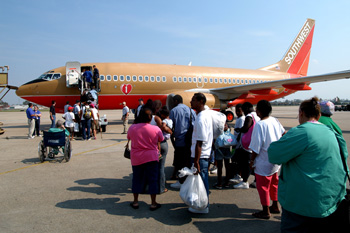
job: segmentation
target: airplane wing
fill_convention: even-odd
[[[298,78],[290,78],[274,81],[264,82],[262,83],[248,84],[236,86],[209,89],[210,93],[216,94],[218,95],[220,99],[229,99],[237,97],[243,94],[247,94],[251,91],[258,91],[277,88],[282,88],[282,87],[294,90],[308,90],[312,89],[305,86],[314,83],[342,79],[346,79],[350,78],[350,70],[344,71],[326,74],[320,75],[300,77]]]

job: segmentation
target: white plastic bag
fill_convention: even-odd
[[[186,204],[190,207],[198,210],[205,209],[208,205],[208,198],[206,190],[204,184],[200,175],[194,175],[195,171],[196,173],[196,168],[192,167],[192,169],[186,168],[181,169],[179,172],[180,172],[179,177],[182,177],[187,175],[187,177],[185,181],[182,185],[180,191],[180,196],[181,198],[184,202]]]

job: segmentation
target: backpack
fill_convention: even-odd
[[[85,107],[85,109],[83,117],[88,120],[89,119],[91,119],[92,115],[91,108],[89,107]]]
[[[223,134],[226,121],[226,115],[220,112],[213,110],[206,110],[210,112],[212,118],[213,126],[213,139],[219,138],[218,137],[222,134]]]

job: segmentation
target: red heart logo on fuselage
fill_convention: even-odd
[[[132,85],[130,84],[122,84],[121,87],[121,91],[126,95],[128,95],[132,90]]]

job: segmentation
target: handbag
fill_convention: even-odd
[[[128,159],[130,159],[131,156],[130,156],[129,141],[128,142],[125,147],[124,153],[124,157]]]
[[[252,117],[253,123],[246,133],[244,133],[243,137],[242,135],[242,139],[241,141],[243,148],[248,150],[249,148],[249,147],[251,140],[252,132],[254,128],[255,124],[255,120],[253,115]]]

